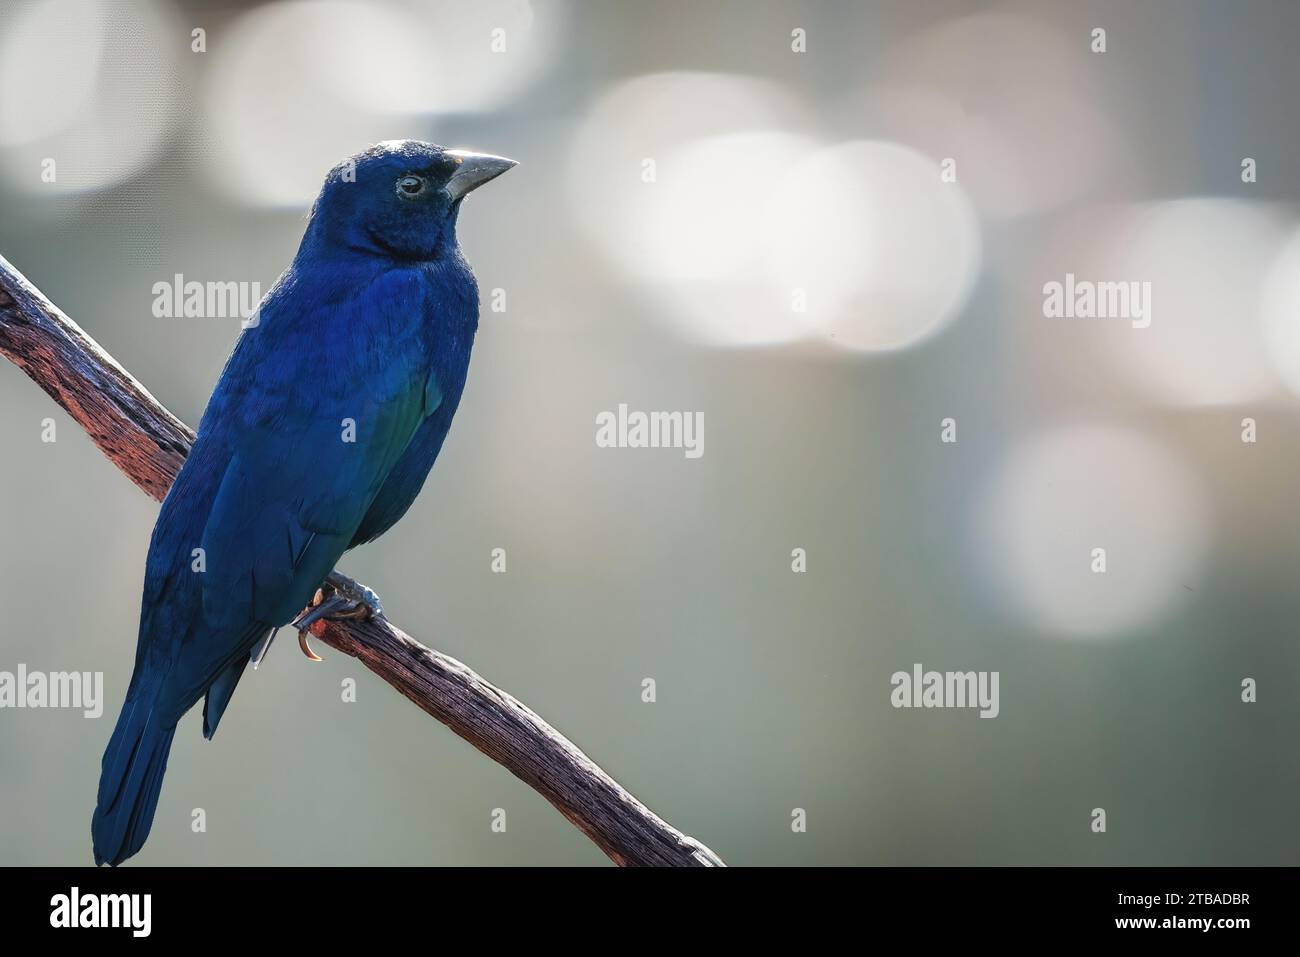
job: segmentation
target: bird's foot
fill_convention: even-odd
[[[377,594],[372,589],[336,572],[332,572],[315,594],[311,603],[290,625],[298,630],[300,649],[309,660],[322,661],[311,648],[307,638],[311,626],[318,620],[367,620],[383,615],[383,610]]]
[[[365,620],[383,616],[384,612],[378,595],[370,588],[334,570],[326,579],[326,584],[332,586],[335,592],[349,599],[358,606],[356,610],[365,613],[351,614],[344,617]]]
[[[326,618],[343,609],[350,604],[347,599],[335,594],[327,583],[316,591],[310,604],[290,625],[298,631],[298,642],[301,650],[308,659],[314,661],[323,661],[311,648],[307,638],[311,626],[317,621]]]

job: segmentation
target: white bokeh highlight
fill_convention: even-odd
[[[570,198],[574,215],[596,247],[655,304],[654,315],[683,339],[720,347],[766,346],[813,339],[841,348],[866,351],[899,349],[923,340],[960,312],[978,276],[981,244],[975,210],[959,185],[941,182],[939,161],[897,143],[864,141],[827,145],[803,123],[807,112],[777,85],[753,78],[721,74],[668,73],[638,77],[610,91],[594,106],[576,137],[570,160]],[[643,179],[646,162],[653,162],[653,182]]]
[[[1270,364],[1284,385],[1293,393],[1300,395],[1300,229],[1291,234],[1270,265],[1262,296],[1263,334]]]
[[[981,264],[980,230],[974,208],[959,185],[940,181],[939,162],[896,143],[861,141],[822,150],[793,162],[776,194],[768,199],[765,236],[766,275],[786,287],[807,289],[809,324],[838,346],[866,352],[900,349],[923,341],[956,316],[969,297]]]
[[[1112,229],[1095,239],[1098,251],[1090,272],[1077,279],[1151,282],[1151,326],[1137,330],[1121,320],[1062,320],[1109,326],[1096,337],[1110,363],[1138,389],[1164,405],[1197,407],[1224,406],[1258,400],[1278,387],[1264,334],[1264,300],[1269,271],[1286,237],[1282,218],[1267,205],[1235,200],[1197,197],[1127,207]]]
[[[0,147],[36,141],[64,131],[82,119],[90,111],[105,44],[103,11],[99,4],[84,0],[42,0],[15,13],[15,21],[0,41]]]
[[[1197,587],[1211,539],[1209,499],[1195,471],[1159,444],[1129,429],[1083,424],[1048,432],[1012,448],[975,502],[971,567],[983,570],[1003,606],[1047,637],[1086,638],[1118,637],[1154,624],[1183,596]],[[1092,550],[1106,549],[1107,572],[1092,571]]]
[[[760,239],[766,198],[787,164],[815,146],[812,139],[798,132],[800,105],[778,85],[756,78],[723,74],[679,72],[642,75],[612,88],[595,103],[574,137],[568,171],[570,206],[577,222],[602,255],[638,286],[652,307],[651,315],[686,340],[717,346],[769,345],[791,341],[806,334],[806,322],[790,308],[790,300],[753,278],[762,271]],[[654,182],[643,181],[646,160],[654,163]]]
[[[362,24],[387,14],[381,7],[368,10],[358,3],[304,1],[256,8],[229,25],[221,43],[210,52],[202,96],[212,149],[206,154],[208,170],[230,198],[251,205],[295,208],[312,202],[329,167],[367,144],[388,138],[393,127],[337,92],[356,67],[363,67],[378,54],[374,49],[356,65],[345,60],[352,50],[349,32],[359,36],[369,32]],[[337,65],[344,76],[335,76],[330,65]]]
[[[250,205],[286,208],[300,207],[315,198],[327,169],[370,143],[412,135],[406,116],[474,113],[499,109],[526,91],[555,56],[565,5],[549,5],[545,17],[535,15],[531,4],[501,0],[464,4],[393,0],[363,3],[352,0],[300,0],[257,7],[237,19],[212,46],[201,96],[212,148],[207,153],[209,173],[230,197]],[[506,44],[504,53],[492,50],[496,41]]]
[[[958,176],[982,214],[1002,219],[1042,213],[1084,195],[1118,170],[1130,170],[1129,153],[1096,88],[1097,62],[1088,60],[1087,32],[1058,18],[991,10],[935,22],[892,48],[880,63],[868,61],[864,87],[855,90],[851,109],[861,115],[868,127],[937,157],[952,157],[957,160]]]
[[[380,112],[436,114],[475,113],[501,109],[528,92],[557,60],[568,29],[568,5],[562,0],[474,0],[470,2],[447,2],[443,0],[390,0],[386,14],[367,24],[380,55],[367,58],[367,71],[349,71],[357,82],[350,92],[361,106]],[[368,0],[366,7],[381,8],[374,0]]]
[[[149,168],[179,128],[181,120],[180,54],[188,48],[188,33],[169,4],[152,0],[110,6],[98,0],[43,0],[17,12],[0,39],[0,172],[9,184],[25,192],[60,191],[83,192],[111,188]],[[42,180],[42,162],[54,159],[57,175],[53,184]]]

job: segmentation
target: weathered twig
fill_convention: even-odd
[[[619,865],[721,866],[722,862],[710,849],[666,824],[586,756],[581,750],[513,696],[495,687],[460,662],[426,647],[381,617],[367,622],[316,622],[312,633],[334,648],[356,658],[417,705],[539,792]],[[174,480],[195,436],[191,430],[166,410],[137,381],[0,256],[0,352],[19,366],[82,426],[111,461],[153,498],[161,500]]]

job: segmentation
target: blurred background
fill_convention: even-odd
[[[659,814],[736,864],[1294,864],[1300,861],[1300,694],[1300,527],[1293,470],[1300,457],[1299,6],[1285,2],[867,3],[318,0],[266,3],[6,1],[0,7],[0,251],[187,423],[195,424],[237,334],[238,320],[155,318],[155,282],[272,282],[294,255],[311,202],[328,167],[377,140],[410,137],[505,154],[522,165],[466,202],[459,233],[485,299],[470,380],[454,428],[421,498],[394,531],[346,558],[341,568],[377,589],[392,620],[531,705]],[[259,671],[247,672],[214,741],[202,741],[197,711],[181,723],[144,864],[601,864],[606,858],[535,793],[338,652],[313,666],[282,636]],[[76,711],[0,710],[0,864],[89,864],[89,826],[100,763],[132,666],[145,552],[157,510],[16,367],[0,364],[0,669],[104,671],[104,717],[89,722]],[[928,669],[1000,671],[1000,714],[891,708],[889,676],[918,662]],[[1152,323],[1044,319],[1042,286],[1065,277],[1152,283]],[[594,416],[619,407],[701,413],[706,452],[597,448]],[[1107,573],[1092,572],[1092,548],[1107,548]],[[506,549],[507,573],[491,572],[491,549]],[[1245,677],[1258,681],[1258,703],[1240,701]],[[807,573],[791,572],[793,548],[807,549]],[[40,441],[44,417],[57,420],[57,443]],[[1107,833],[1089,830],[1096,807],[1107,809]],[[955,419],[957,442],[940,442],[943,419]]]

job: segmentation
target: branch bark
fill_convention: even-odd
[[[311,632],[324,643],[356,659],[429,714],[540,793],[619,865],[720,866],[724,863],[706,846],[668,825],[528,707],[457,660],[428,648],[382,617],[368,622],[316,622]],[[194,433],[4,259],[0,256],[0,352],[20,367],[83,427],[107,457],[152,498],[162,501],[192,445]]]

